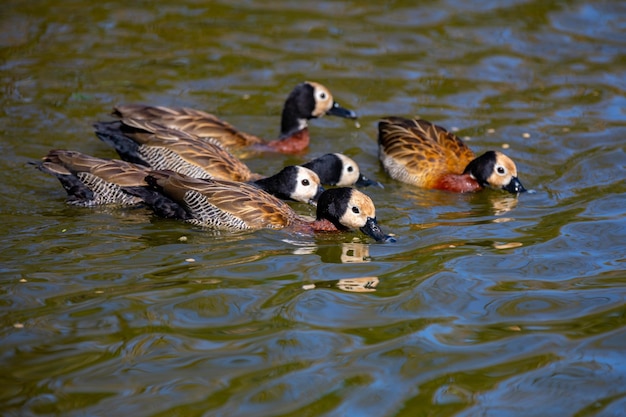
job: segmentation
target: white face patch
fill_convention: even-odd
[[[487,180],[489,185],[496,188],[501,188],[509,184],[515,176],[517,178],[517,172],[515,163],[507,156],[499,152],[496,152],[496,160],[493,171]]]
[[[321,117],[327,113],[330,110],[334,103],[333,97],[329,90],[324,86],[318,83],[312,82],[307,82],[314,88],[314,93],[315,107],[312,113],[312,116],[317,117]]]
[[[375,207],[371,199],[366,195],[353,188],[352,193],[345,212],[339,220],[341,224],[349,228],[358,229],[366,225],[368,218],[374,219],[376,216],[375,211]]]
[[[494,167],[494,172],[498,175],[502,176],[507,174],[508,171],[503,165],[497,164]]]
[[[341,168],[341,172],[339,180],[336,185],[341,187],[346,186],[351,186],[355,184],[359,178],[360,174],[359,168],[356,162],[350,158],[345,155],[338,153],[334,154],[341,160],[342,164]]]
[[[298,169],[296,180],[296,185],[295,189],[290,196],[291,199],[302,202],[307,203],[313,202],[321,183],[317,174],[308,168],[301,167],[297,167]]]

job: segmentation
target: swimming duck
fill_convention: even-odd
[[[68,195],[67,202],[72,205],[87,207],[102,205],[135,205],[141,203],[143,199],[128,191],[132,188],[146,186],[145,177],[150,172],[148,168],[139,165],[117,160],[108,160],[97,158],[74,151],[60,150],[52,150],[40,161],[30,163],[43,172],[53,175],[59,180]]]
[[[302,165],[302,166],[310,169],[317,173],[322,184],[326,185],[342,187],[355,185],[364,187],[374,185],[384,188],[384,186],[379,182],[369,179],[362,174],[358,165],[354,160],[343,154],[339,153],[329,153],[314,159]]]
[[[214,139],[210,138],[200,138],[184,131],[166,128],[147,120],[127,118],[118,121],[108,122],[99,122],[95,124],[96,134],[101,140],[113,146],[123,160],[149,167],[155,170],[170,170],[196,178],[214,178],[237,181],[251,181],[263,177],[252,173],[244,163],[233,155]]]
[[[119,121],[95,123],[96,134],[100,139],[114,147],[123,160],[151,167],[155,170],[172,170],[196,178],[212,178],[236,181],[254,181],[265,177],[251,171],[241,160],[232,154],[212,138],[203,139],[186,132],[162,127],[150,121],[134,119],[123,119]],[[340,186],[364,186],[375,185],[383,187],[379,182],[371,180],[361,174],[357,163],[346,155],[335,153],[321,156],[302,165],[316,173],[323,185]]]
[[[147,176],[147,182],[175,203],[174,207],[160,201],[152,202],[149,194],[145,201],[161,216],[178,218],[199,226],[220,230],[249,230],[266,228],[279,229],[287,227],[299,232],[359,230],[378,241],[395,241],[392,237],[384,234],[377,223],[374,204],[369,197],[357,190],[350,188],[335,188],[324,191],[318,202],[316,220],[311,222],[298,215],[292,208],[282,201],[246,183],[218,180],[200,180],[181,176],[167,172],[156,171]],[[185,216],[174,216],[170,213],[180,213],[179,206],[185,210]]]
[[[478,157],[456,136],[441,127],[419,118],[409,119],[398,117],[386,117],[379,122],[379,158],[386,172],[396,180],[426,188],[444,190],[461,193],[478,191],[486,187],[506,190],[511,193],[520,193],[526,190],[518,179],[516,165],[510,158],[498,151],[488,151]]]
[[[75,151],[61,150],[53,150],[41,161],[34,163],[41,171],[54,175],[58,178],[68,194],[68,203],[79,206],[112,205],[134,205],[144,202],[138,195],[138,188],[147,187],[145,179],[151,170],[140,165],[118,160],[111,160],[98,158]],[[315,205],[321,194],[324,190],[321,186],[317,174],[306,168],[298,166],[288,166],[273,176],[252,182],[251,186],[286,200],[298,201]]]
[[[135,104],[127,105],[119,105],[114,108],[113,114],[123,119],[128,118],[153,121],[161,126],[185,131],[202,138],[212,138],[216,140],[228,149],[233,149],[252,146],[257,150],[287,153],[298,153],[306,149],[309,144],[308,120],[321,117],[325,115],[332,115],[345,118],[356,119],[356,114],[352,111],[342,107],[336,102],[328,89],[319,83],[313,82],[304,82],[297,85],[288,96],[283,107],[280,136],[277,140],[266,141],[256,136],[239,131],[235,127],[211,114],[202,111],[186,108],[173,108]]]

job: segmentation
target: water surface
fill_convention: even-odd
[[[144,2],[16,1],[9,1],[0,13],[1,139],[3,191],[0,195],[0,367],[0,413],[10,416],[86,415],[187,416],[620,416],[626,408],[626,231],[625,210],[626,6],[620,1],[439,1],[430,3],[346,1]],[[328,86],[339,103],[360,113],[359,123],[329,117],[311,122],[312,143],[308,153],[296,156],[255,156],[245,161],[254,171],[265,173],[330,152],[343,152],[357,160],[365,174],[382,182],[386,188],[365,190],[374,199],[380,224],[399,238],[395,245],[376,244],[356,232],[329,236],[306,236],[280,231],[231,234],[206,232],[180,222],[157,219],[147,209],[83,209],[67,206],[59,181],[26,165],[54,148],[73,149],[104,158],[116,155],[93,135],[92,122],[106,119],[114,104],[134,102],[187,106],[214,112],[241,129],[269,138],[277,136],[282,102],[295,83],[312,79]],[[515,159],[524,186],[537,192],[516,197],[490,190],[471,196],[421,190],[389,180],[377,162],[376,121],[383,115],[418,115],[454,130],[477,152],[498,148]],[[309,215],[310,207],[294,206]]]

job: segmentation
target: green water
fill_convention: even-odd
[[[1,143],[0,250],[0,415],[15,416],[623,416],[626,409],[626,145],[626,7],[622,1],[497,1],[377,2],[223,1],[103,2],[11,0],[0,10]],[[357,160],[366,175],[382,182],[386,188],[365,190],[375,201],[380,225],[398,236],[397,244],[375,244],[356,233],[307,237],[278,230],[239,234],[205,232],[184,223],[157,219],[144,209],[83,209],[66,206],[59,182],[26,164],[55,148],[73,149],[104,158],[116,155],[93,135],[92,122],[106,119],[114,104],[136,102],[194,107],[216,113],[241,129],[269,138],[277,137],[282,103],[293,86],[304,79],[326,84],[341,104],[360,113],[359,123],[330,117],[311,122],[312,143],[307,156],[259,156],[245,161],[253,171],[265,173],[329,152],[343,152]],[[516,198],[493,190],[465,196],[421,190],[389,180],[377,162],[376,123],[381,116],[416,114],[458,132],[476,152],[500,148],[516,161],[521,182],[534,191]],[[359,278],[371,284],[358,293],[343,280]]]

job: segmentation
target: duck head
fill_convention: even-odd
[[[307,120],[321,117],[327,114],[344,118],[353,119],[357,118],[356,113],[341,106],[336,102],[328,89],[324,86],[315,82],[303,82],[295,87],[286,99],[283,109],[281,127],[281,136],[284,136],[307,127]]]
[[[339,153],[329,153],[310,161],[302,165],[317,173],[321,180],[322,184],[342,187],[356,185],[366,187],[364,186],[375,185],[383,187],[379,182],[371,180],[361,174],[358,164],[354,160],[343,154]]]
[[[509,157],[498,151],[488,151],[470,162],[463,173],[468,174],[477,181],[482,186],[486,186],[507,191],[515,194],[527,191],[517,177],[517,169],[515,164]]]
[[[384,233],[378,224],[376,218],[375,207],[371,199],[366,195],[355,189],[345,187],[326,190],[318,200],[317,216],[318,220],[326,219],[333,223],[340,230],[357,229],[378,241],[391,242],[395,242],[394,238]]]
[[[278,173],[270,177],[258,180],[253,183],[260,188],[281,199],[290,200],[316,205],[319,198],[324,191],[319,178],[317,174],[311,170],[300,166],[287,166]]]

